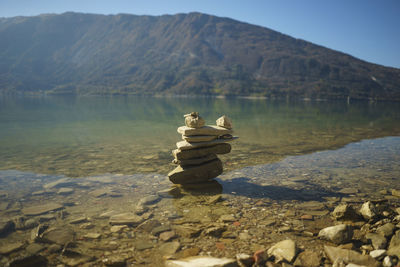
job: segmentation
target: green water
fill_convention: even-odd
[[[0,97],[0,169],[5,170],[11,169],[48,174],[60,174],[73,177],[78,177],[106,173],[131,174],[149,172],[164,174],[173,169],[171,151],[182,137],[175,130],[184,123],[183,114],[198,110],[208,124],[214,124],[217,118],[225,114],[233,120],[235,134],[241,138],[232,143],[233,149],[231,153],[222,157],[225,171],[237,169],[248,166],[277,162],[291,155],[300,155],[318,151],[341,148],[347,144],[365,139],[400,135],[400,103],[336,102],[298,102],[266,100],[197,98],[154,98],[132,97]]]

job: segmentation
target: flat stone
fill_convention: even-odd
[[[94,190],[90,192],[89,191],[89,195],[90,195],[97,198],[105,196],[110,194],[110,189],[98,189]]]
[[[46,189],[50,189],[59,187],[63,187],[72,185],[76,183],[76,180],[69,178],[63,178],[56,181],[48,183],[43,186]]]
[[[78,224],[83,223],[88,221],[87,217],[85,216],[80,216],[82,217],[77,217],[70,220],[69,223],[72,224]]]
[[[134,246],[137,250],[141,251],[147,249],[153,248],[154,246],[154,244],[152,242],[144,240],[140,240],[142,241],[138,241],[134,242]]]
[[[219,221],[226,222],[232,222],[236,221],[236,218],[231,214],[224,214],[220,216]]]
[[[91,239],[99,239],[101,236],[101,234],[97,233],[88,233],[84,235],[84,238]]]
[[[216,154],[210,154],[204,157],[189,159],[184,160],[180,160],[174,159],[173,163],[178,164],[181,166],[185,166],[200,165],[207,162],[214,160],[217,158]]]
[[[375,250],[380,249],[385,249],[387,245],[387,241],[385,237],[379,234],[373,233],[367,233],[365,236],[366,239],[370,241],[372,245]]]
[[[318,235],[321,238],[332,242],[338,244],[342,244],[347,242],[351,240],[353,235],[353,230],[351,226],[346,224],[342,224],[334,226],[328,227],[327,227],[321,230]]]
[[[160,240],[164,241],[168,241],[175,237],[176,235],[177,234],[173,231],[168,231],[161,233],[159,236]]]
[[[183,160],[197,158],[204,157],[210,154],[226,154],[230,152],[231,150],[231,145],[227,143],[221,143],[210,147],[206,147],[193,149],[189,150],[184,150],[176,149],[172,151],[173,156],[178,160]]]
[[[150,205],[155,203],[159,201],[160,199],[160,197],[156,195],[148,195],[150,196],[143,197],[138,203],[138,205]]]
[[[48,261],[44,256],[40,255],[33,255],[27,254],[29,255],[19,255],[8,262],[7,266],[18,267],[25,267],[30,266],[39,267],[43,267],[48,266]]]
[[[218,136],[206,135],[201,135],[195,136],[197,135],[189,136],[182,135],[182,139],[186,141],[191,143],[204,142],[210,141],[214,140],[218,138]]]
[[[114,210],[110,210],[112,211],[108,211],[103,213],[98,216],[101,218],[109,218],[114,215],[118,214],[118,212]]]
[[[210,162],[197,166],[190,167],[186,167],[178,166],[172,171],[168,174],[170,181],[176,184],[186,184],[203,182],[214,178],[223,173],[223,169],[221,160],[217,159]]]
[[[299,266],[316,267],[321,266],[321,259],[318,253],[310,250],[305,250],[298,255],[294,263],[294,266]]]
[[[182,141],[177,142],[176,145],[178,149],[183,151],[186,150],[190,150],[203,147],[208,147],[213,146],[217,144],[224,143],[237,139],[239,137],[233,137],[229,138],[219,138],[211,141],[205,142],[190,143],[184,140]]]
[[[174,228],[175,232],[180,236],[188,238],[193,238],[199,236],[202,230],[201,228],[193,227],[195,226],[179,225],[175,225]]]
[[[121,233],[123,230],[128,228],[127,225],[114,225],[110,228],[110,232],[113,233]]]
[[[280,262],[284,260],[288,262],[292,262],[292,261],[295,257],[297,253],[297,249],[296,244],[293,240],[288,239],[279,242],[274,245],[267,250],[267,254],[270,256],[274,256],[276,262]]]
[[[346,194],[356,194],[360,191],[358,189],[354,188],[343,188],[345,189],[341,189],[339,192],[339,193]]]
[[[22,209],[22,213],[25,215],[32,216],[44,214],[49,212],[58,210],[63,209],[63,206],[59,204],[55,203],[48,203],[46,204],[28,207]]]
[[[352,250],[344,249],[336,247],[328,246],[325,245],[324,248],[325,253],[332,263],[337,262],[343,261],[346,264],[352,263],[355,264],[367,266],[372,267],[376,267],[380,266],[380,263],[375,260],[375,259],[368,255],[362,255]]]
[[[75,238],[75,232],[70,228],[65,226],[61,228],[50,229],[46,230],[43,234],[43,239],[49,242],[54,243],[61,245],[65,245],[65,244],[74,240]]]
[[[157,227],[162,226],[161,222],[159,220],[155,219],[151,219],[144,221],[144,222],[137,226],[136,230],[145,231],[149,233],[153,231],[153,229]],[[169,227],[168,231],[170,229]]]
[[[384,249],[378,249],[380,250],[375,250],[371,251],[369,255],[374,258],[377,259],[384,258],[382,257],[386,256],[386,252],[388,252]]]
[[[154,227],[151,231],[147,231],[154,235],[158,235],[164,232],[172,230],[170,229],[172,228],[168,225],[161,225]]]
[[[181,191],[179,187],[175,186],[170,187],[170,188],[158,191],[157,194],[159,197],[166,198],[170,198],[179,197],[181,195]]]
[[[237,266],[236,261],[235,259],[222,258],[218,258],[207,256],[193,256],[195,257],[190,257],[178,260],[170,260],[166,261],[165,266],[168,267],[220,267]]]
[[[232,134],[233,132],[232,130],[228,129],[218,126],[204,126],[200,128],[191,128],[186,126],[182,126],[177,129],[178,133],[179,133],[185,136],[202,135],[206,135],[219,136],[227,134]]]
[[[57,194],[64,195],[72,194],[74,191],[74,189],[65,187],[62,187],[64,188],[60,188],[57,193]]]
[[[143,218],[133,213],[122,213],[124,214],[119,214],[111,216],[109,220],[109,223],[112,225],[131,225],[136,226],[143,222],[144,220]]]
[[[364,218],[364,219],[369,220],[375,217],[376,217],[377,214],[376,209],[374,205],[371,201],[366,201],[362,206],[359,211],[360,213]]]
[[[20,249],[24,246],[24,243],[22,242],[13,242],[15,243],[5,244],[0,245],[0,254],[5,255],[10,254],[10,253]]]
[[[217,237],[221,237],[222,233],[226,231],[227,229],[228,228],[224,225],[220,225],[222,226],[216,226],[210,227],[204,230],[204,234],[207,235]]]
[[[161,245],[160,245],[158,249],[161,255],[166,256],[170,256],[176,253],[178,249],[179,249],[181,245],[180,244],[178,241],[175,241],[171,242],[167,242]]]
[[[28,245],[25,249],[29,254],[36,254],[45,249],[46,247],[41,244],[37,243],[32,243]]]

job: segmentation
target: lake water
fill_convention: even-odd
[[[94,266],[111,258],[112,254],[122,255],[122,260],[138,266],[159,265],[165,257],[179,257],[191,255],[208,255],[233,257],[239,252],[251,253],[283,238],[291,237],[304,246],[312,245],[316,248],[324,245],[312,235],[330,220],[327,215],[339,201],[358,203],[370,199],[386,198],[398,206],[399,200],[390,194],[392,189],[400,190],[400,103],[286,101],[249,99],[180,98],[119,97],[0,97],[0,221],[15,220],[16,230],[0,238],[0,248],[16,242],[22,242],[20,247],[0,257],[0,265],[27,252],[31,229],[44,222],[54,229],[72,228],[69,238],[75,241],[74,256],[62,255],[49,251],[48,242],[39,243],[44,248],[34,254],[38,257],[44,257],[50,264],[69,263],[79,259]],[[183,115],[192,111],[198,111],[208,124],[214,124],[217,118],[225,114],[233,120],[234,134],[240,138],[232,142],[232,152],[220,157],[224,164],[224,174],[217,178],[217,182],[204,190],[176,192],[166,176],[173,168],[171,151],[182,137],[175,130],[184,123]],[[144,221],[155,221],[174,230],[175,235],[171,240],[128,227],[116,232],[110,229],[108,212],[121,213],[130,211],[139,214]],[[227,224],[224,235],[218,238],[201,235],[190,235],[178,227],[183,225],[197,229],[213,228],[217,222]],[[305,215],[317,216],[311,221],[299,222],[298,216]],[[44,212],[32,212],[29,208],[44,207]],[[47,207],[47,203],[58,203],[60,207]],[[153,200],[142,201],[149,196],[160,196]],[[281,229],[291,226],[290,234]],[[215,196],[220,194],[223,198],[215,201]],[[166,197],[163,190],[170,192],[170,197]],[[139,211],[136,204],[142,202]]]

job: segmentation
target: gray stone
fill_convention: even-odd
[[[159,201],[160,199],[160,197],[156,195],[151,195],[147,196],[141,199],[140,200],[138,204],[139,205],[148,205],[153,204]]]
[[[185,126],[182,126],[177,129],[178,133],[179,133],[185,136],[202,135],[208,135],[219,136],[227,134],[232,134],[233,132],[234,131],[218,126],[204,126],[200,128],[193,128]]]
[[[332,242],[338,244],[342,244],[348,242],[352,239],[353,234],[353,230],[351,226],[346,224],[341,224],[339,225],[333,226],[325,228],[320,231],[318,235],[321,238]]]
[[[44,214],[49,212],[59,210],[65,208],[61,205],[56,203],[48,203],[46,204],[28,207],[22,209],[22,213],[25,215],[32,216]]]
[[[145,240],[142,240],[134,242],[134,246],[137,250],[141,251],[147,249],[153,248],[154,246],[154,244],[150,241]]]
[[[222,116],[216,120],[216,125],[220,127],[221,127],[228,129],[232,129],[233,127],[231,119],[224,115]]]
[[[193,135],[194,136],[188,136],[182,135],[182,139],[186,141],[191,143],[204,142],[211,141],[218,138],[218,136],[206,135],[201,135],[197,136]]]
[[[273,256],[275,257],[275,262],[280,262],[284,260],[288,262],[292,262],[296,256],[297,252],[297,249],[296,244],[293,240],[287,239],[288,240],[284,240],[277,243],[267,250],[267,252],[270,257]]]
[[[47,242],[54,243],[61,245],[65,245],[69,242],[74,241],[75,237],[75,232],[70,228],[65,226],[61,228],[55,228],[46,230],[43,234],[43,240],[46,240]]]
[[[197,158],[204,157],[210,154],[226,154],[230,152],[231,150],[231,145],[227,143],[220,143],[222,144],[217,144],[213,146],[209,147],[198,148],[189,150],[184,150],[176,149],[172,151],[173,156],[178,160],[183,160]]]
[[[391,223],[387,223],[377,228],[376,233],[380,234],[385,237],[388,238],[389,238],[393,235],[396,228],[397,227],[393,224]]]
[[[13,221],[9,220],[10,221],[0,222],[0,237],[2,237],[6,236],[15,230],[15,223]]]
[[[218,258],[207,256],[192,256],[194,257],[190,257],[178,260],[170,260],[166,261],[165,266],[168,267],[222,267],[234,267],[238,266],[235,259],[222,258]]]
[[[124,214],[119,214],[111,216],[109,220],[110,224],[113,225],[131,225],[136,226],[143,222],[144,220],[143,218],[133,213],[122,213]]]
[[[366,239],[370,241],[372,245],[375,250],[380,249],[385,249],[387,245],[387,241],[385,237],[381,235],[374,233],[367,233],[365,237]]]
[[[232,137],[230,138],[219,138],[211,141],[205,142],[190,143],[184,140],[176,143],[177,148],[182,151],[196,149],[196,148],[209,147],[215,146],[217,144],[225,143],[236,139],[239,137]]]
[[[186,184],[203,182],[214,178],[223,173],[222,162],[218,159],[212,161],[198,166],[190,167],[185,167],[179,166],[172,171],[168,175],[170,181],[176,184]]]
[[[359,211],[360,213],[364,218],[364,219],[369,220],[377,216],[377,214],[375,206],[371,201],[366,201],[362,206]]]
[[[336,220],[356,220],[360,218],[360,217],[356,212],[350,205],[346,204],[342,204],[338,206],[337,206],[332,213],[333,218]]]
[[[294,263],[294,266],[302,266],[313,267],[317,267],[321,265],[321,261],[320,257],[317,252],[316,252],[309,250],[305,250],[298,255]]]
[[[178,160],[174,159],[173,163],[178,164],[181,166],[202,165],[201,164],[217,159],[216,158],[218,157],[214,154],[210,154],[204,157],[190,159],[182,160]]]
[[[74,191],[74,189],[65,187],[61,188],[60,188],[57,193],[61,195],[65,195],[72,194]]]
[[[32,243],[28,245],[25,250],[30,254],[36,254],[45,249],[46,247],[41,244],[37,243]]]
[[[336,247],[328,246],[325,245],[324,248],[325,253],[332,263],[339,262],[343,262],[346,264],[352,263],[354,264],[363,265],[371,267],[376,267],[380,266],[380,263],[368,255],[362,255],[352,250],[344,249]]]
[[[22,242],[13,242],[15,243],[1,244],[0,247],[0,254],[5,255],[10,254],[10,253],[21,249],[24,245],[24,243]]]
[[[63,178],[58,180],[44,185],[43,187],[46,189],[50,189],[59,187],[63,187],[72,185],[76,183],[76,180],[69,178]]]

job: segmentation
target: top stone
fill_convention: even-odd
[[[216,125],[227,129],[231,129],[233,128],[232,123],[232,122],[227,116],[223,115],[223,116],[217,119],[216,121]]]
[[[185,125],[188,127],[195,128],[199,128],[204,126],[205,124],[205,120],[201,117],[200,117],[198,112],[192,112],[189,114],[184,115],[185,119]]]
[[[208,135],[219,136],[227,134],[232,134],[233,132],[232,130],[217,126],[204,126],[200,128],[193,128],[185,126],[182,126],[177,129],[178,133],[179,133],[185,136],[202,135]]]

